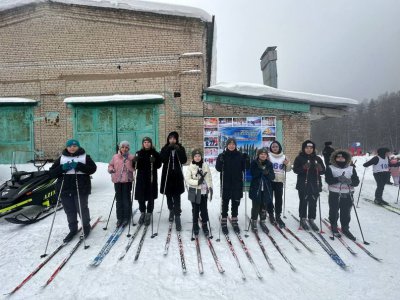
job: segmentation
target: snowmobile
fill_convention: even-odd
[[[55,183],[57,179],[50,178],[49,171],[43,170],[45,165],[53,160],[35,159],[28,161],[34,164],[38,171],[18,171],[14,162],[12,164],[11,179],[3,183],[0,187],[0,217],[16,212],[28,206],[36,206],[36,209],[25,209],[24,212],[30,212],[31,216],[21,213],[4,219],[10,222],[17,224],[31,224],[43,219],[53,213],[57,201],[56,196]],[[32,211],[36,211],[34,215],[32,217]],[[60,204],[57,209],[63,208]]]

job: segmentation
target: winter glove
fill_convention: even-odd
[[[175,144],[169,144],[168,147],[170,150],[178,150],[179,149],[179,145]]]
[[[210,200],[209,200],[211,203],[213,196],[213,188],[209,188]]]
[[[72,169],[71,164],[70,162],[66,162],[68,163],[64,163],[62,166],[62,170],[64,171],[68,171]]]
[[[150,161],[150,163],[154,163],[156,159],[155,158],[152,154],[149,159]]]
[[[78,164],[77,162],[73,161],[70,163],[71,169],[76,169]]]
[[[265,170],[266,166],[265,164],[261,164],[263,163],[259,160],[257,160],[257,164],[259,169],[264,170]]]
[[[352,183],[351,179],[346,177],[343,175],[339,176],[338,179],[339,183],[349,185]]]
[[[198,185],[202,185],[204,182],[204,177],[202,176],[198,181]]]
[[[303,169],[305,170],[309,170],[311,166],[310,162],[309,161],[303,165]]]
[[[224,162],[224,154],[221,154],[218,158],[221,163],[223,164]]]

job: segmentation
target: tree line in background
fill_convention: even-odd
[[[380,96],[376,99],[372,99],[361,103],[356,107],[351,109],[347,115],[341,118],[332,118],[313,121],[311,125],[311,135],[320,153],[324,147],[324,142],[328,141],[332,141],[332,146],[336,149],[340,148],[344,149],[348,149],[357,142],[361,143],[362,153],[373,152],[378,148],[383,147],[387,147],[393,151],[400,151],[400,91],[395,93],[387,93]]]

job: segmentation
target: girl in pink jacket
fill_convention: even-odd
[[[132,207],[131,196],[132,184],[134,176],[134,170],[133,165],[134,155],[129,153],[130,148],[130,144],[126,141],[122,141],[119,145],[119,149],[118,153],[114,155],[108,166],[108,171],[111,175],[114,184],[115,190],[116,207],[117,221],[117,227],[122,225],[124,226],[128,224],[131,218]]]

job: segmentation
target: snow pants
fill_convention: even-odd
[[[131,196],[132,182],[127,182],[125,183],[116,183],[114,184],[116,199],[116,211],[117,219],[121,221],[124,220],[130,221],[131,217],[131,212],[132,208],[131,203]]]
[[[78,196],[74,194],[63,194],[61,198],[62,204],[63,204],[63,208],[67,216],[68,225],[70,231],[78,231],[78,221],[77,216],[80,215],[78,200]],[[90,226],[90,215],[88,205],[88,200],[89,194],[80,194],[80,203],[82,211],[82,217],[81,215],[82,224],[84,228]]]
[[[332,225],[337,225],[337,221],[340,217],[340,221],[342,228],[347,229],[349,228],[349,224],[351,219],[351,210],[353,203],[352,199],[349,194],[341,194],[329,191],[329,220]],[[340,213],[339,215],[339,211],[340,209]]]
[[[300,200],[299,205],[299,217],[302,218],[307,218],[307,207],[308,209],[308,219],[316,219],[316,212],[317,200],[319,196],[319,193],[312,194],[303,192],[304,191],[298,191],[299,199]]]

